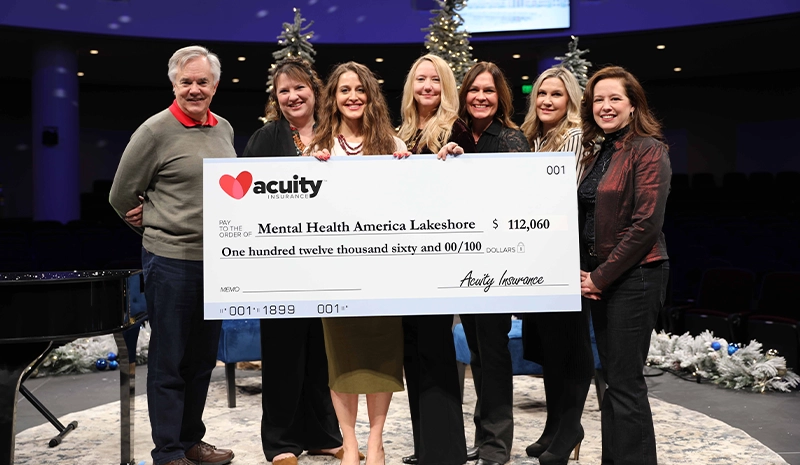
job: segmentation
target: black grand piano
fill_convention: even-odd
[[[118,347],[120,375],[121,421],[121,465],[133,465],[133,422],[135,383],[135,363],[129,361],[129,351],[122,333],[143,318],[145,314],[131,315],[131,278],[138,278],[139,270],[120,270],[115,271],[86,271],[31,273],[0,273],[0,316],[3,322],[0,326],[0,465],[11,465],[14,461],[15,433],[14,425],[17,393],[29,367],[41,360],[55,345],[71,341],[77,338],[113,333]]]

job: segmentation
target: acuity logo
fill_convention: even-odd
[[[219,181],[221,188],[229,195],[236,200],[243,198],[248,191],[252,183],[253,178],[251,172],[243,171],[235,178],[227,174],[222,176]]]
[[[243,171],[235,178],[230,175],[223,175],[219,181],[220,187],[231,197],[238,200],[244,197],[252,185],[253,187],[253,194],[268,194],[270,198],[312,198],[316,197],[320,190],[322,184],[322,180],[308,180],[304,177],[294,175],[291,180],[281,181],[273,180],[265,182],[263,181],[254,181],[251,172]]]

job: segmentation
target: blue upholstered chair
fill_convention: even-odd
[[[523,356],[522,333],[522,320],[512,320],[512,326],[509,332],[509,350],[511,354],[512,362],[512,371],[514,375],[541,375],[543,371],[541,365],[524,359]],[[454,340],[456,351],[456,359],[461,364],[459,371],[463,399],[464,379],[464,367],[470,364],[470,353],[463,328],[460,323],[453,327]],[[598,402],[602,405],[602,397],[605,391],[605,385],[600,370],[600,363],[595,341],[595,337],[593,328],[590,324],[590,333],[595,363],[595,380]]]
[[[235,372],[236,363],[246,361],[254,361],[261,360],[260,331],[260,323],[258,319],[245,319],[241,320],[223,320],[217,358],[225,364],[226,385],[229,409],[236,407]]]
[[[136,352],[138,338],[141,326],[144,322],[146,318],[147,305],[145,298],[143,282],[143,272],[127,278],[128,284],[130,312],[131,316],[137,319],[137,323],[132,326],[123,332],[123,336],[128,350],[129,357],[129,363],[136,363]]]

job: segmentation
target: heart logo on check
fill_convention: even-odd
[[[219,181],[220,187],[229,195],[236,200],[243,198],[248,191],[252,183],[253,178],[251,172],[243,171],[235,178],[227,174],[222,176]]]

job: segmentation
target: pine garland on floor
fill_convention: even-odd
[[[689,376],[709,381],[724,387],[756,392],[773,391],[787,392],[800,386],[800,376],[787,368],[785,359],[772,349],[762,354],[762,344],[754,340],[748,345],[729,344],[725,339],[715,337],[708,330],[695,337],[687,333],[679,336],[663,332],[659,333],[652,333],[647,362],[649,366],[661,368],[681,376]],[[116,352],[117,348],[112,334],[89,338],[79,339],[53,350],[37,371],[36,376],[95,372],[97,360],[106,358],[110,352]],[[142,325],[137,343],[137,364],[144,364],[147,360],[150,331],[149,325]]]
[[[762,344],[754,340],[748,345],[729,344],[725,339],[714,337],[712,333],[707,331],[695,337],[687,333],[679,336],[663,332],[659,333],[652,332],[650,347],[647,361],[648,365],[671,371],[679,375],[687,375],[712,382],[727,388],[750,390],[754,392],[775,391],[789,391],[800,386],[800,376],[787,368],[785,359],[773,350],[762,354]]]
[[[96,371],[96,362],[101,359],[105,360],[110,353],[116,353],[118,349],[113,335],[104,335],[88,338],[78,339],[53,350],[37,370],[35,376],[40,376],[85,373]],[[149,340],[151,331],[149,325],[145,324],[140,329],[136,350],[136,363],[140,365],[147,362]]]

